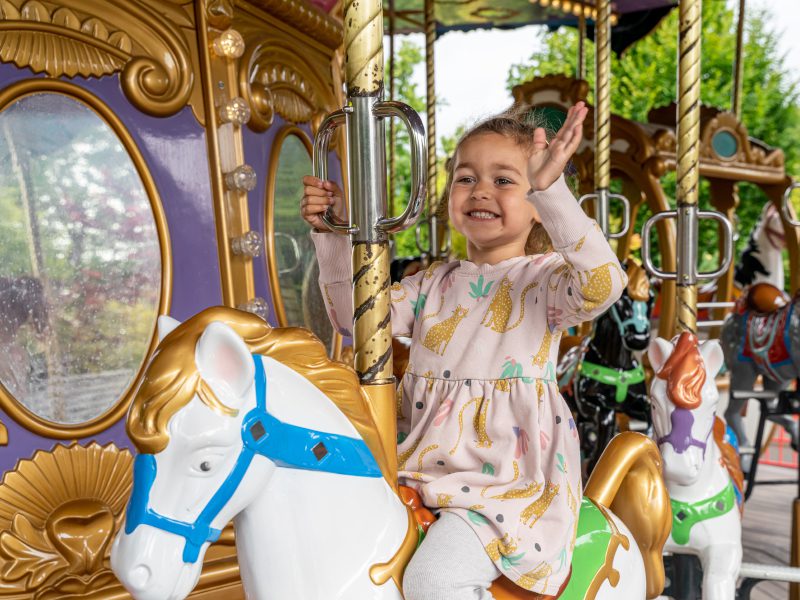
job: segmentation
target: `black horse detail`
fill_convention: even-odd
[[[629,276],[629,283],[619,300],[595,321],[592,335],[586,338],[562,357],[557,370],[562,394],[576,415],[584,460],[590,473],[603,451],[616,432],[616,413],[623,413],[634,419],[651,423],[650,408],[643,369],[632,353],[646,349],[650,338],[650,315],[653,297],[645,271],[630,258],[624,265]]]

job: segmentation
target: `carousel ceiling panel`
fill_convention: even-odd
[[[534,3],[529,0],[435,0],[435,9],[438,35],[453,30],[468,30],[482,28],[513,28],[532,24],[555,25],[574,24],[578,21],[576,15],[582,10],[589,16],[595,7],[595,2],[575,0],[538,0]],[[406,33],[423,30],[423,0],[395,0],[396,27],[399,32]],[[618,0],[612,4],[613,12],[620,18],[628,14],[655,11],[665,14],[677,4],[677,0]],[[388,3],[384,1],[384,11],[388,15]]]

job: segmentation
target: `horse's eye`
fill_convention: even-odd
[[[205,472],[209,472],[210,471],[212,467],[210,462],[208,461],[203,461],[200,465],[199,467],[201,471]]]

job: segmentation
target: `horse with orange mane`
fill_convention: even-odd
[[[742,556],[741,537],[742,484],[743,478],[736,452],[724,439],[725,425],[716,415],[719,395],[714,379],[723,364],[722,350],[715,339],[699,344],[695,335],[685,332],[671,342],[658,337],[652,341],[649,350],[650,361],[656,374],[651,385],[651,398],[655,436],[664,460],[664,477],[671,500],[673,517],[672,532],[664,548],[666,552],[698,555],[703,567],[703,600],[729,600],[735,597],[736,584]]]

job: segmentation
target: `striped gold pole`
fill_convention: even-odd
[[[395,30],[396,26],[395,9],[395,0],[389,0],[388,4],[389,8],[389,16],[388,20],[389,28],[388,34],[389,44],[389,52],[388,63],[389,67],[388,82],[388,95],[390,100],[395,100]],[[395,209],[395,183],[396,175],[395,152],[395,127],[394,120],[390,119],[388,124],[389,128],[388,157],[388,198],[389,214],[393,216]]]
[[[389,255],[388,236],[377,229],[376,222],[386,214],[386,185],[384,136],[382,127],[373,116],[373,107],[382,99],[384,79],[383,40],[383,13],[381,0],[345,0],[344,6],[346,79],[349,103],[347,119],[349,184],[351,211],[357,231],[353,236],[354,340],[355,368],[372,403],[372,409],[378,421],[383,445],[389,458],[396,459],[396,423],[391,341]],[[396,474],[396,462],[389,466],[391,473]]]
[[[582,12],[579,16],[578,39],[578,50],[576,74],[577,79],[585,79],[586,74],[585,71],[585,53],[586,31],[586,18]]]
[[[677,140],[677,289],[676,327],[678,332],[688,331],[697,334],[697,278],[698,218],[697,213],[699,169],[701,37],[702,15],[702,0],[681,0],[679,7],[679,51]]]
[[[440,246],[437,208],[437,184],[436,117],[435,66],[435,51],[434,47],[436,36],[435,5],[434,0],[425,0],[424,9],[425,43],[426,78],[426,122],[427,144],[428,200],[427,205],[429,224],[428,230],[429,237],[428,246],[431,261],[438,260],[440,252]]]
[[[597,222],[606,237],[609,237],[609,201],[608,197],[610,181],[610,145],[611,135],[610,131],[611,109],[610,105],[611,35],[611,6],[609,0],[598,0],[595,34],[595,49],[596,53],[595,66],[595,143],[594,166],[594,185],[597,196],[595,207]]]
[[[739,0],[739,5],[737,27],[737,32],[735,58],[733,74],[732,105],[732,111],[736,118],[741,121],[742,115],[741,98],[743,83],[743,57],[744,35],[745,9],[746,0]]]

